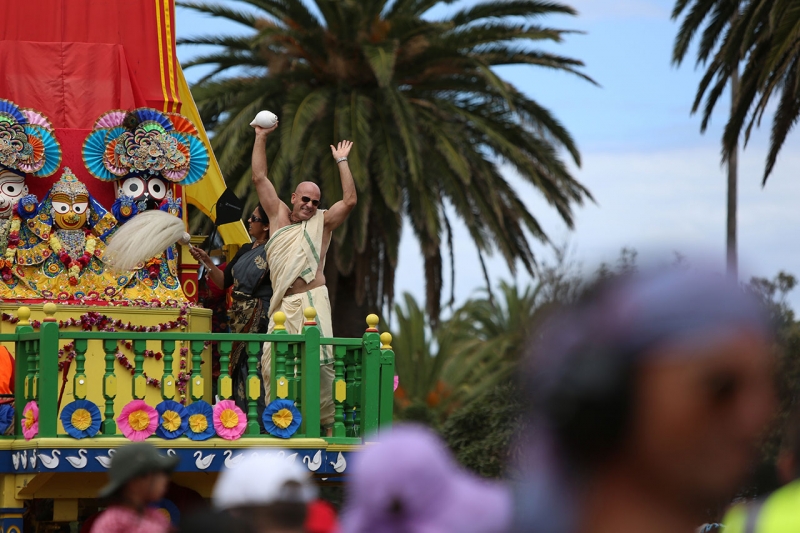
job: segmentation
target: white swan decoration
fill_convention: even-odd
[[[17,453],[12,454],[12,459],[14,470],[18,470],[19,469],[20,461],[19,452],[15,452]]]
[[[287,462],[292,463],[294,463],[295,462],[298,455],[298,453],[295,453],[290,455],[285,458]]]
[[[53,469],[57,468],[60,462],[59,457],[62,453],[58,450],[53,450],[51,456],[44,454],[39,454],[38,456],[41,461],[43,466],[49,469]],[[33,465],[35,468],[35,463]]]
[[[198,469],[204,470],[210,467],[216,454],[211,454],[203,458],[201,451],[197,451],[193,454],[196,459],[195,464]]]
[[[322,463],[321,450],[318,450],[312,460],[307,456],[303,456],[303,463],[307,464],[309,470],[313,472],[317,471],[321,467]]]
[[[24,450],[22,453],[20,460],[21,462],[22,468],[25,469],[27,468],[27,450]]]
[[[334,469],[338,473],[343,473],[347,466],[346,460],[341,452],[339,452],[336,463],[330,462]]]
[[[244,454],[239,454],[233,458],[233,452],[230,450],[225,450],[224,454],[225,456],[224,465],[228,468],[233,468],[239,464],[244,458]]]
[[[30,459],[30,464],[31,468],[35,468],[36,466],[37,459],[35,451],[32,450],[31,456]]]
[[[115,450],[111,448],[108,452],[108,455],[104,456],[98,456],[94,458],[106,469],[110,468],[111,463]]]
[[[78,457],[72,456],[65,456],[65,458],[73,467],[77,469],[81,469],[85,468],[88,462],[88,458],[86,456],[88,450],[82,449],[78,449]]]

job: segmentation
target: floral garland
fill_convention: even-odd
[[[85,250],[81,257],[74,259],[64,250],[61,242],[55,233],[51,234],[49,238],[49,246],[68,270],[69,280],[69,284],[74,286],[78,284],[78,278],[81,272],[89,263],[96,252],[97,239],[93,235],[90,230],[84,229],[85,239]]]
[[[80,326],[83,331],[90,331],[94,330],[106,332],[126,331],[135,332],[161,332],[188,327],[188,304],[183,304],[180,309],[177,319],[152,326],[135,325],[130,322],[126,323],[119,319],[115,319],[107,315],[94,311],[87,312],[79,317],[58,321],[59,328],[73,327]],[[14,324],[19,321],[19,317],[3,312],[0,316],[0,320]],[[30,320],[31,325],[34,329],[38,329],[42,322],[38,320]]]
[[[180,403],[185,405],[187,400],[187,386],[192,376],[186,372],[188,353],[188,348],[182,347],[180,350],[179,373],[176,379],[176,385],[180,398]],[[62,347],[58,352],[58,369],[61,371],[68,367],[75,358],[77,354],[74,348],[74,342],[70,342]],[[115,354],[115,358],[120,364],[124,368],[129,371],[131,375],[135,375],[135,365],[119,348]],[[152,358],[158,361],[163,360],[163,353],[150,350],[145,350],[143,354],[145,358]],[[160,380],[149,376],[143,370],[142,375],[145,377],[147,385],[157,388],[161,385]],[[118,341],[120,348],[124,348],[128,350],[132,350],[132,342],[123,340]],[[210,345],[210,341],[204,341],[204,349]]]
[[[20,230],[21,224],[16,205],[14,205],[12,218],[7,239],[7,246],[4,255],[3,263],[0,272],[5,283],[10,284],[13,279],[11,271],[11,266],[13,265],[17,247],[20,241]]]
[[[96,330],[106,332],[128,331],[133,332],[164,332],[180,328],[185,331],[188,324],[188,314],[189,304],[184,304],[180,308],[178,319],[152,326],[144,326],[136,325],[93,311],[84,314],[77,318],[71,318],[58,321],[59,328],[75,327],[79,326],[84,331]],[[179,371],[176,381],[176,388],[180,397],[180,403],[185,405],[187,401],[187,390],[191,375],[186,371],[189,352],[188,347],[181,347],[179,353]],[[58,350],[58,370],[62,371],[71,364],[77,354],[74,348],[74,342],[70,342]],[[119,340],[120,347],[115,354],[116,360],[133,375],[135,371],[135,364],[123,353],[121,349],[132,350],[132,342]],[[3,312],[0,316],[0,320],[14,324],[19,323],[19,317]],[[145,349],[144,356],[158,361],[163,358],[163,353]],[[158,388],[161,383],[159,379],[153,378],[142,372],[148,385]],[[37,320],[30,320],[31,326],[35,329],[40,328],[42,322]],[[210,345],[210,341],[204,341],[204,350]]]

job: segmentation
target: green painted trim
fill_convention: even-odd
[[[309,235],[305,230],[305,227],[304,229],[304,236],[307,242],[311,249],[312,253],[313,256],[317,263],[318,266],[320,262],[320,258],[318,254],[315,246]]]

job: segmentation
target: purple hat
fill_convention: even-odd
[[[511,522],[511,493],[503,486],[483,479],[466,471],[456,463],[440,438],[430,430],[420,426],[406,425],[395,428],[377,444],[367,446],[354,460],[352,476],[347,486],[348,497],[342,520],[342,533],[488,533],[505,531]]]

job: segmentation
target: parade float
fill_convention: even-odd
[[[3,6],[0,25],[0,342],[16,357],[14,394],[0,400],[0,529],[21,532],[25,526],[77,522],[98,505],[94,499],[118,446],[144,439],[181,459],[173,481],[207,498],[220,469],[233,468],[248,453],[277,453],[303,464],[321,481],[346,477],[348,457],[371,435],[391,423],[394,364],[390,334],[377,332],[378,316],[369,315],[362,339],[321,338],[313,307],[305,310],[306,325],[301,335],[286,334],[281,313],[275,315],[276,331],[272,335],[211,333],[211,311],[197,306],[198,265],[188,252],[189,241],[170,244],[163,252],[124,271],[112,267],[104,251],[121,227],[148,211],[159,210],[186,222],[188,204],[212,218],[225,185],[175,54],[175,12],[171,0],[125,4],[78,0],[32,0]],[[319,420],[319,352],[327,344],[335,354],[334,400],[336,412],[332,438],[321,436]],[[247,410],[233,403],[228,357],[243,342],[248,357]],[[271,397],[260,420],[256,408],[259,386],[257,367],[264,342],[273,342]],[[249,239],[243,225],[239,222],[218,226],[228,255]],[[220,374],[212,388],[210,343],[219,349]],[[164,501],[164,509],[177,521],[175,503]]]

